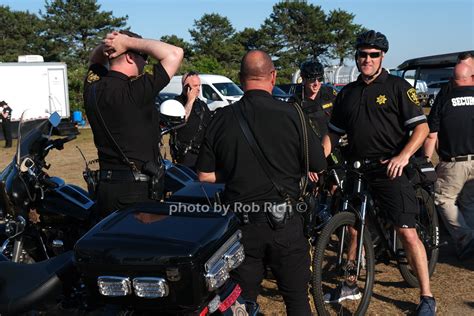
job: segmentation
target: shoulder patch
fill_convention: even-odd
[[[100,80],[100,79],[99,75],[98,75],[91,70],[90,69],[87,75],[87,81],[88,83],[92,83],[96,81]]]
[[[337,91],[334,89],[332,89],[333,95],[336,96],[337,96]]]
[[[407,92],[407,94],[410,100],[417,105],[420,105],[420,103],[417,96],[415,88],[410,88]]]

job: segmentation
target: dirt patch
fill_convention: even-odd
[[[474,284],[472,280],[474,276],[474,258],[462,262],[457,259],[453,248],[448,245],[441,248],[439,261],[432,279],[432,291],[437,299],[439,315],[474,315]],[[419,289],[408,288],[395,265],[377,264],[376,269],[374,292],[369,308],[368,315],[392,315],[409,314],[415,309],[419,299]],[[77,139],[65,145],[65,149],[61,151],[54,151],[46,158],[51,167],[48,171],[49,174],[64,178],[66,182],[86,187],[81,175],[84,168],[84,161],[75,146],[79,146],[88,160],[95,159],[97,155],[92,140],[92,134],[90,129],[81,129],[81,133]],[[275,280],[269,279],[263,282],[262,293],[258,300],[262,311],[265,315],[285,315],[284,302],[278,292]],[[10,162],[15,152],[15,148],[5,149],[1,147],[0,152],[0,171]],[[441,241],[450,239],[442,229]]]

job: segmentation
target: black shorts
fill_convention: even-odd
[[[384,173],[379,173],[368,176],[369,182],[369,190],[377,204],[382,211],[381,214],[386,214],[390,222],[397,227],[404,228],[414,228],[416,225],[416,217],[419,213],[419,209],[413,184],[410,183],[405,173],[398,177],[392,180]]]

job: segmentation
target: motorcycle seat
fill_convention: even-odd
[[[31,264],[25,264],[13,262],[0,262],[0,314],[10,315],[25,312],[33,308],[35,304],[41,302],[51,296],[57,295],[61,290],[61,281],[59,277],[67,272],[73,265],[73,252],[69,251],[61,255],[42,262]]]

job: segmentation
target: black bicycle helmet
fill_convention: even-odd
[[[356,42],[355,48],[357,49],[364,46],[372,47],[377,48],[381,50],[386,53],[388,51],[389,47],[389,43],[385,35],[379,32],[373,31],[375,30],[371,30],[361,34],[357,37]]]
[[[301,64],[300,69],[300,74],[302,78],[311,78],[320,77],[324,76],[324,69],[323,65],[316,60],[312,59],[306,61]]]

